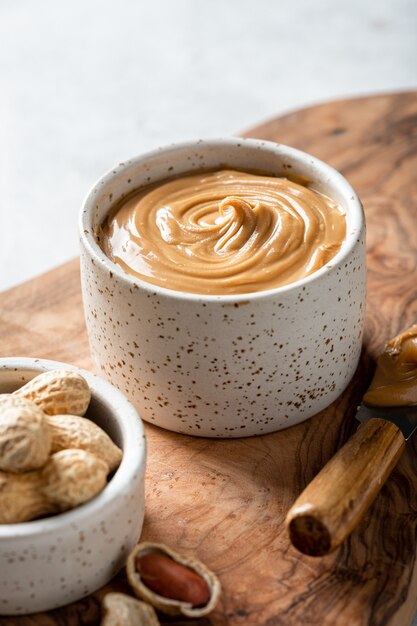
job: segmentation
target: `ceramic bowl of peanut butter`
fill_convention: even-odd
[[[96,184],[84,202],[80,222],[83,298],[92,354],[98,371],[129,396],[144,420],[176,432],[209,437],[238,437],[269,433],[303,421],[329,405],[345,389],[355,370],[360,356],[365,308],[365,229],[362,205],[354,190],[337,171],[310,155],[276,143],[231,138],[174,145],[132,159],[115,167]]]

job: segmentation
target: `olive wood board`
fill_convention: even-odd
[[[353,412],[369,381],[376,357],[386,340],[417,320],[417,93],[399,93],[331,102],[298,111],[264,123],[244,135],[276,141],[310,152],[340,170],[357,190],[363,202],[367,219],[368,293],[366,326],[362,359],[350,387],[327,410],[299,425],[274,434],[237,440],[212,440],[175,434],[146,424],[149,454],[146,483],[146,513],[142,538],[165,543],[180,552],[198,557],[219,575],[223,588],[220,604],[210,616],[196,620],[161,617],[161,623],[209,626],[297,626],[301,624],[324,626],[407,626],[417,610],[416,526],[417,522],[417,441],[411,439],[401,460],[364,519],[338,551],[321,559],[303,556],[290,545],[283,523],[286,513],[299,493],[356,428]],[[92,369],[84,322],[80,289],[78,260],[74,260],[0,295],[0,354],[50,358]],[[0,626],[99,625],[101,617],[100,601],[108,590],[128,590],[123,571],[108,586],[76,603],[50,612],[22,617],[0,617]]]

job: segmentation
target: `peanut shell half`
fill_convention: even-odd
[[[142,542],[136,546],[127,559],[127,563],[126,568],[128,580],[136,596],[155,607],[162,612],[169,615],[184,615],[188,617],[200,617],[206,615],[212,611],[217,603],[220,593],[220,583],[215,574],[208,569],[205,565],[195,558],[183,556],[163,544],[148,542]],[[189,603],[176,600],[160,595],[147,587],[142,580],[136,568],[136,558],[140,555],[148,554],[153,552],[161,553],[169,557],[176,562],[181,564],[192,570],[205,580],[210,590],[210,600],[203,606],[194,607]]]

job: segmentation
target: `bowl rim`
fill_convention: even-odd
[[[128,491],[130,482],[136,474],[145,471],[147,447],[144,427],[137,411],[122,393],[105,380],[99,376],[76,366],[61,362],[47,359],[26,357],[7,357],[0,359],[0,378],[2,371],[25,370],[31,370],[40,373],[54,369],[63,369],[75,371],[85,377],[90,387],[92,394],[99,398],[105,399],[107,403],[113,407],[114,414],[122,433],[122,437],[126,447],[123,450],[123,457],[120,465],[109,482],[101,492],[91,500],[71,510],[37,520],[11,524],[0,524],[0,541],[7,539],[25,539],[49,533],[60,531],[65,527],[70,527],[74,522],[78,525],[88,518],[97,516],[101,511],[109,508],[113,500],[119,495]],[[138,440],[143,443],[138,449]]]
[[[140,288],[150,294],[184,301],[236,303],[267,298],[275,294],[285,294],[301,288],[334,271],[348,258],[357,244],[365,225],[365,218],[362,204],[357,193],[344,176],[331,166],[310,154],[289,146],[270,141],[238,137],[226,137],[224,138],[202,139],[169,144],[135,156],[113,167],[98,179],[84,198],[79,215],[79,232],[80,242],[91,259],[110,274],[115,276],[130,288]],[[171,289],[150,283],[126,272],[105,255],[95,239],[92,226],[96,195],[100,190],[132,167],[153,159],[160,158],[161,154],[174,155],[187,149],[192,150],[203,147],[210,149],[221,147],[237,148],[243,145],[254,151],[264,150],[272,152],[275,156],[291,158],[314,167],[328,183],[332,183],[337,186],[345,200],[346,212],[349,212],[350,226],[340,250],[331,260],[318,270],[306,277],[286,285],[262,291],[237,294],[200,294]]]

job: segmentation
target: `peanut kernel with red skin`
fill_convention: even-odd
[[[143,583],[150,589],[161,596],[166,598],[189,603],[194,607],[203,606],[210,600],[210,589],[205,579],[194,570],[174,560],[168,556],[157,552],[150,552],[143,555],[138,555],[135,560],[135,567],[140,576]]]

